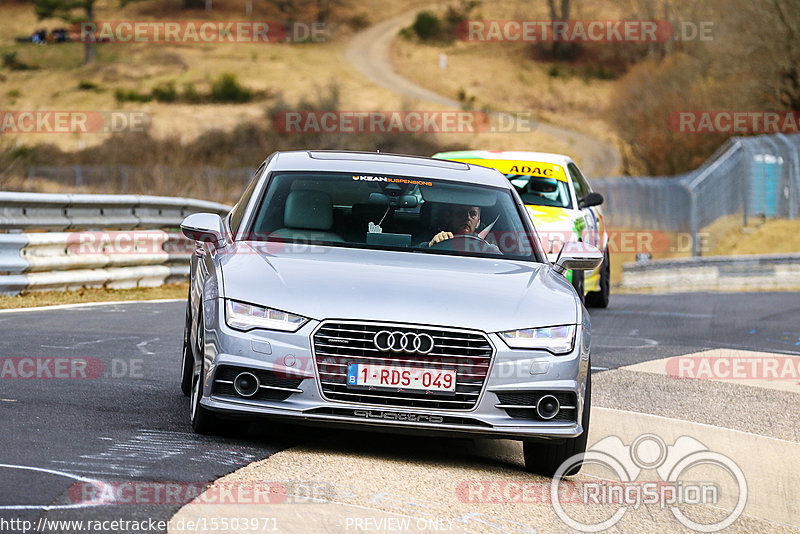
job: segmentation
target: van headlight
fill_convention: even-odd
[[[499,334],[505,343],[512,349],[543,349],[557,355],[571,352],[574,346],[576,330],[576,325],[553,326],[551,327],[526,329],[503,332]]]
[[[279,310],[230,300],[226,300],[225,317],[227,326],[238,330],[247,331],[258,328],[291,332],[295,332],[307,322],[307,318]]]

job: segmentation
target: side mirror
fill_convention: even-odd
[[[578,203],[580,208],[584,208],[601,205],[604,201],[604,197],[599,193],[595,192],[591,192],[584,197],[579,199]]]
[[[185,218],[181,225],[181,231],[186,237],[195,241],[206,242],[219,246],[224,245],[225,239],[225,232],[223,222],[219,215],[211,213],[195,213]]]
[[[554,269],[559,273],[563,273],[567,270],[592,270],[600,266],[603,261],[603,253],[597,248],[592,245],[582,242],[568,242],[563,247],[554,265]]]

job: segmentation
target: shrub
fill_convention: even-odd
[[[250,101],[253,96],[252,91],[241,85],[235,75],[231,73],[224,73],[212,84],[211,91],[211,100],[218,102],[230,102],[237,103]]]
[[[27,64],[17,59],[18,52],[14,51],[14,52],[3,53],[3,67],[7,68],[11,70],[19,71],[30,70],[34,70],[38,67],[31,65]]]
[[[361,12],[351,17],[348,22],[350,27],[354,30],[358,31],[367,27],[370,25],[370,19],[369,15],[365,12]]]
[[[152,98],[159,102],[166,103],[175,102],[178,98],[178,94],[173,81],[160,84],[153,88],[151,92]]]
[[[203,99],[203,97],[196,89],[193,83],[187,83],[183,85],[182,100],[188,103],[200,103]]]
[[[99,85],[96,83],[91,81],[85,80],[80,80],[78,87],[79,90],[95,90],[99,89]]]
[[[421,11],[417,16],[411,27],[418,38],[424,41],[439,38],[441,35],[441,24],[437,15],[429,11]]]
[[[118,103],[131,102],[148,102],[152,100],[151,94],[140,93],[136,91],[131,89],[127,89],[117,88],[114,93],[115,98]]]

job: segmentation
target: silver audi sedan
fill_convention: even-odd
[[[585,450],[591,395],[589,315],[563,273],[568,269],[595,269],[603,255],[593,247],[565,248],[554,265],[549,262],[519,196],[502,173],[470,164],[403,155],[328,151],[275,152],[261,166],[226,219],[213,214],[192,214],[182,223],[182,232],[197,244],[191,263],[191,288],[187,304],[182,365],[182,391],[191,398],[191,425],[197,433],[214,433],[225,418],[264,417],[310,424],[411,433],[523,440],[526,469],[551,476],[563,461]]]

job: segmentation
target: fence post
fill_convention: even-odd
[[[697,203],[696,194],[693,188],[689,184],[687,191],[689,195],[690,213],[690,230],[692,246],[692,257],[697,257],[699,254],[699,250],[697,236]]]
[[[787,154],[787,164],[790,157],[792,161],[787,174],[789,178],[788,183],[789,189],[789,219],[794,220],[797,216],[798,207],[796,201],[800,194],[800,157],[798,157],[798,146],[792,144],[788,137],[784,134],[778,134],[777,138],[783,142],[788,147],[789,151]]]

